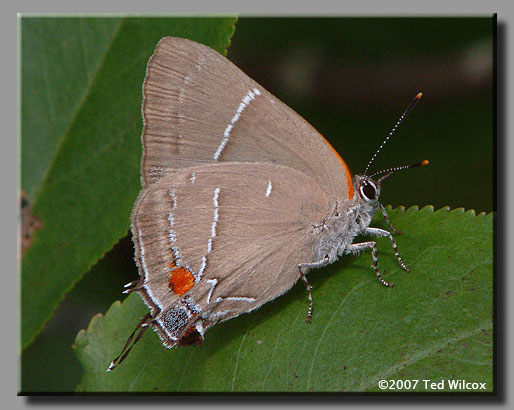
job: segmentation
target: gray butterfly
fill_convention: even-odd
[[[202,343],[205,330],[218,323],[251,311],[285,293],[300,279],[306,284],[309,301],[307,321],[312,317],[312,293],[306,275],[307,271],[334,262],[340,255],[372,249],[373,267],[381,284],[391,286],[382,278],[377,265],[377,250],[375,242],[353,243],[356,235],[389,236],[400,265],[408,271],[400,257],[393,237],[388,231],[368,226],[378,208],[394,232],[384,208],[378,201],[382,181],[396,170],[424,165],[428,160],[409,166],[393,168],[366,176],[371,160],[363,175],[354,176],[338,153],[310,124],[241,71],[227,59],[209,47],[181,38],[166,37],[161,40],[149,61],[143,87],[142,188],[132,214],[132,230],[140,279],[127,285],[126,293],[137,291],[151,310],[141,320],[120,354],[111,364],[108,370],[114,369],[127,355],[149,325],[153,327],[166,347]],[[386,141],[422,95],[418,94],[387,137]],[[372,177],[383,173],[376,182]]]

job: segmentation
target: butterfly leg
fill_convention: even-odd
[[[325,256],[324,258],[318,261],[310,263],[303,263],[298,265],[300,278],[301,278],[305,285],[308,293],[309,304],[308,313],[306,319],[305,319],[307,323],[311,323],[313,303],[312,294],[312,286],[309,284],[305,274],[307,271],[313,268],[317,268],[325,266],[329,263],[329,257]]]
[[[385,230],[379,228],[375,228],[369,227],[362,233],[366,234],[371,235],[388,237],[390,240],[396,257],[400,265],[406,272],[410,272],[410,270],[405,264],[399,254],[397,246],[394,239],[391,234],[391,233]]]
[[[402,232],[394,227],[391,223],[384,207],[380,202],[379,204],[380,208],[386,222],[393,232],[397,234],[401,234]]]
[[[395,285],[392,283],[390,283],[384,280],[378,268],[378,262],[377,249],[376,242],[372,241],[364,242],[360,243],[352,244],[348,247],[347,253],[353,253],[355,254],[360,252],[371,248],[372,250],[373,265],[372,266],[376,273],[378,279],[384,286],[388,287],[392,287]]]

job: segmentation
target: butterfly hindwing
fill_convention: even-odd
[[[144,189],[137,200],[132,217],[132,227],[136,249],[136,257],[141,273],[140,292],[150,308],[160,333],[180,339],[193,323],[202,321],[204,329],[218,322],[252,310],[273,299],[291,288],[298,278],[298,263],[313,262],[317,238],[314,228],[331,212],[326,192],[319,185],[304,173],[282,165],[260,164],[222,163],[177,170]],[[169,316],[178,317],[177,306],[194,313],[184,313],[184,323],[178,328],[166,329],[170,322]],[[172,325],[177,327],[180,319]]]

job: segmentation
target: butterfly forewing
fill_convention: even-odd
[[[234,161],[281,164],[302,171],[336,197],[345,198],[352,196],[351,175],[345,163],[320,134],[300,116],[247,76],[226,58],[208,47],[185,39],[168,37],[161,40],[149,62],[143,89],[143,117],[144,121],[143,140],[142,180],[144,186],[155,182],[174,169],[205,164]]]

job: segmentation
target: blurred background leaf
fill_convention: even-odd
[[[495,20],[491,17],[470,18],[240,18],[227,56],[266,88],[306,118],[339,150],[354,173],[360,172],[416,93],[422,90],[424,97],[372,166],[376,170],[429,158],[431,166],[402,173],[388,180],[382,191],[382,203],[395,205],[434,204],[436,208],[447,205],[490,212],[494,207],[493,184],[493,35]],[[45,201],[59,219],[74,201],[87,205],[95,195],[101,206],[85,213],[89,217],[98,213],[103,217],[91,223],[92,233],[102,233],[95,246],[101,253],[81,249],[82,259],[74,273],[65,272],[68,284],[58,284],[55,301],[49,301],[50,312],[62,297],[62,293],[127,231],[131,204],[139,189],[140,119],[141,86],[146,62],[159,38],[165,35],[178,35],[177,29],[186,30],[183,36],[201,41],[221,50],[227,47],[234,19],[220,23],[223,27],[221,38],[212,19],[109,19],[95,21],[95,29],[65,30],[67,19],[53,19],[57,25],[66,24],[51,30],[64,33],[61,42],[72,41],[73,33],[80,32],[86,46],[90,40],[101,50],[78,53],[85,72],[68,77],[77,84],[59,85],[59,78],[67,77],[58,66],[52,69],[58,74],[47,96],[38,92],[39,103],[25,102],[25,73],[37,76],[43,61],[57,59],[57,52],[32,45],[29,53],[24,52],[26,36],[49,38],[45,46],[64,47],[52,41],[59,35],[42,34],[50,19],[40,19],[40,25],[25,32],[26,19],[22,19],[22,184],[39,218],[46,184],[52,187],[56,169],[66,175],[76,172],[75,155],[64,154],[65,166],[54,165],[69,135],[81,135],[80,152],[90,133],[105,137],[105,144],[130,145],[128,156],[109,155],[109,166],[102,159],[97,170],[90,162],[85,177],[83,199],[76,197],[75,179],[66,201],[52,195]],[[124,239],[88,272],[69,294],[34,343],[24,350],[22,358],[22,391],[71,391],[80,379],[80,367],[69,347],[79,329],[87,327],[92,314],[106,311],[113,301],[121,298],[122,284],[137,278],[130,239]],[[47,271],[31,277],[28,295],[49,294],[46,288],[61,280],[46,257],[40,260],[35,254],[33,269]],[[63,101],[53,105],[54,121],[40,126],[24,124],[33,117],[24,115],[25,105],[48,105],[53,101]],[[42,138],[47,146],[25,151],[26,140],[49,128],[53,135]],[[95,87],[86,88],[97,75],[95,71],[113,73]],[[81,237],[74,225],[67,224],[67,239],[77,240]],[[56,246],[41,233],[39,249],[52,249]],[[59,258],[75,249],[70,243],[57,246]],[[91,192],[88,183],[91,177],[105,185]],[[51,107],[39,107],[40,113],[34,117],[40,123]],[[140,21],[153,27],[150,34],[138,30]],[[112,42],[95,38],[98,32],[113,36]],[[301,288],[292,292],[303,307],[303,296]],[[122,95],[125,87],[131,88],[126,97],[114,98],[107,94]],[[102,202],[101,196],[114,189],[112,198]],[[128,49],[143,48],[133,59]],[[189,23],[198,21],[210,23],[191,28]],[[102,167],[114,167],[112,176]],[[39,237],[36,233],[30,252],[36,245]],[[106,98],[114,112],[106,111]],[[126,23],[131,30],[121,31]],[[80,246],[89,243],[83,237]],[[31,87],[42,81],[32,80]]]

